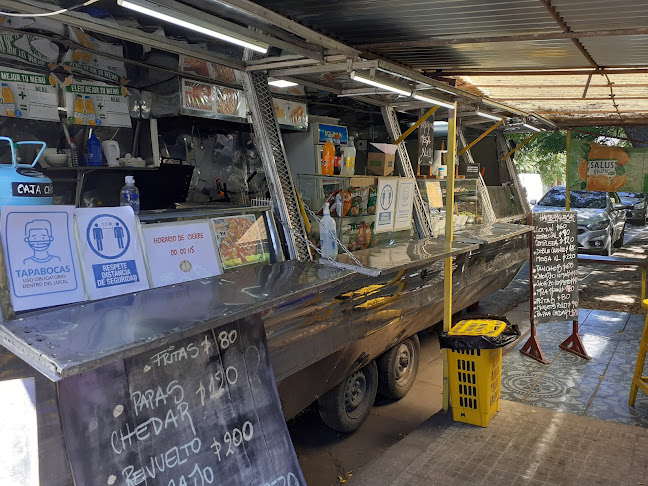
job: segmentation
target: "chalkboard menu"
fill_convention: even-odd
[[[531,270],[533,299],[533,314],[535,323],[559,322],[577,319],[578,315],[578,282],[577,243],[577,218],[575,212],[544,212],[533,214],[532,251],[532,266]]]
[[[418,131],[419,152],[418,164],[419,166],[426,165],[433,165],[433,160],[434,122],[434,116],[432,115],[419,126]]]
[[[77,485],[168,486],[245,485],[299,486],[305,484],[281,410],[267,351],[264,328],[261,319],[255,316],[231,323],[212,330],[64,380],[59,383],[59,398],[67,447],[75,481]]]

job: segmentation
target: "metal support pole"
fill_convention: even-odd
[[[414,196],[414,217],[417,230],[420,238],[432,237],[433,233],[431,227],[428,209],[424,203],[419,189],[418,184],[414,184],[415,193]],[[389,134],[393,140],[397,140],[401,138],[401,132],[396,113],[392,107],[383,107],[381,110],[385,124]],[[404,143],[400,142],[397,146],[402,174],[406,177],[411,178],[416,178]]]
[[[641,268],[642,274],[641,295],[641,302],[643,302],[646,298],[646,283],[647,281],[646,268],[645,266]]]
[[[302,261],[310,260],[311,257],[307,243],[307,235],[301,214],[294,184],[288,164],[275,111],[273,100],[268,87],[267,76],[265,72],[240,72],[246,97],[251,113],[256,145],[259,150],[265,171],[268,184],[275,210],[279,215],[288,248],[290,258]]]
[[[463,153],[469,150],[480,141],[494,130],[504,123],[505,119],[506,118],[502,118],[501,120],[492,125],[489,129],[482,133],[479,137],[469,144],[460,150],[459,155],[463,155]]]
[[[569,177],[569,170],[570,156],[571,136],[571,132],[568,129],[566,139],[566,170],[565,174],[566,200],[566,211],[570,211],[570,200]]]
[[[456,102],[454,108],[449,110],[448,121],[448,141],[447,164],[451,166],[447,172],[446,195],[446,206],[445,239],[447,244],[451,244],[453,240],[454,210],[454,177],[456,156],[457,134],[457,118],[456,114],[457,108]],[[453,306],[452,308],[453,292],[452,266],[453,258],[448,256],[444,261],[444,315],[443,328],[444,332],[449,331],[452,325]],[[448,349],[443,349],[443,411],[449,410],[449,383],[448,360]]]
[[[478,178],[477,189],[482,207],[482,212],[483,222],[487,224],[494,223],[497,219],[492,206],[489,193],[482,176],[480,172]],[[467,143],[462,127],[457,127],[457,138],[458,146],[463,148],[467,147]],[[461,150],[460,154],[463,156],[465,162],[469,165],[475,163],[470,148],[466,150]]]
[[[531,210],[526,197],[523,197],[524,194],[519,179],[518,174],[513,161],[509,156],[501,158],[505,161],[511,179],[520,199],[521,204],[525,215],[530,214]],[[509,148],[503,133],[496,133],[496,139],[501,151],[504,152]]]

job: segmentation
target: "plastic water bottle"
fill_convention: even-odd
[[[122,188],[120,194],[120,206],[131,206],[135,214],[138,214],[140,210],[140,194],[138,189],[135,185],[135,181],[133,176],[125,176],[125,184]]]
[[[319,227],[320,233],[320,247],[322,255],[329,258],[334,259],[338,256],[338,245],[336,237],[336,223],[330,215],[329,203],[325,202],[323,210],[323,216],[320,221]]]

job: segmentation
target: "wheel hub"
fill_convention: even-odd
[[[345,392],[345,407],[347,412],[353,412],[356,408],[362,404],[367,393],[367,381],[364,373],[358,371],[351,376],[348,380]]]
[[[398,352],[398,363],[395,372],[396,376],[396,380],[401,386],[409,380],[412,374],[412,360],[413,350],[409,347],[411,346],[410,342],[405,342],[400,345]]]

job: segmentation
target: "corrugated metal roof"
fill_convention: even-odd
[[[563,30],[540,0],[328,0],[254,0],[259,3],[305,25],[355,46],[371,44],[371,53],[421,71],[445,75],[469,71],[475,72],[467,89],[527,110],[548,114],[554,120],[572,120],[575,115],[593,119],[621,118],[636,119],[642,115],[648,123],[647,74],[627,75],[624,82],[621,75],[609,75],[612,82],[609,86],[606,77],[598,75],[591,79],[586,98],[582,97],[587,81],[587,75],[556,76],[540,74],[535,76],[511,75],[500,78],[501,86],[493,87],[495,76],[478,76],[478,71],[503,72],[521,70],[548,70],[592,68],[590,55],[597,67],[648,67],[648,31],[626,35],[598,35],[602,31],[640,29],[648,29],[648,3],[643,0],[551,0],[550,4],[572,33],[588,33],[577,40],[553,37],[562,34]],[[527,36],[523,39],[503,41],[492,37]],[[403,42],[419,42],[418,47],[395,45]],[[435,45],[421,46],[420,41],[432,41]],[[540,34],[544,40],[528,38]],[[485,37],[489,38],[487,42],[477,42]],[[579,51],[580,45],[587,54]]]

